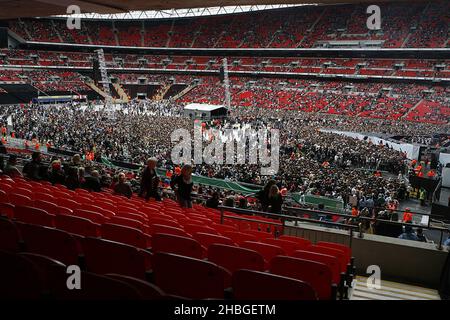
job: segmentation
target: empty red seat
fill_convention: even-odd
[[[213,244],[209,246],[208,253],[208,260],[214,263],[223,267],[232,273],[240,269],[247,269],[251,270],[264,271],[264,259],[258,252],[249,249],[226,245],[220,244]]]
[[[307,247],[302,250],[309,251],[320,253],[337,257],[339,261],[342,272],[346,272],[347,268],[348,261],[346,259],[344,252],[340,250],[333,248],[315,245],[314,245]]]
[[[14,188],[11,184],[3,183],[4,182],[0,183],[0,190],[4,191],[5,193],[9,194]]]
[[[191,237],[191,235],[186,232],[182,229],[168,226],[164,225],[156,224],[152,224],[154,225],[149,226],[149,230],[152,235],[156,233],[163,233],[177,235],[185,237]]]
[[[221,234],[225,235],[223,234],[226,232],[237,232],[238,230],[239,229],[235,226],[226,225],[222,224],[217,224],[215,223],[210,226],[213,228]]]
[[[123,212],[119,212],[114,216],[119,217],[121,217],[135,220],[140,221],[145,224],[149,223],[147,218],[140,214],[128,213]]]
[[[50,214],[55,215],[59,214],[60,211],[58,205],[57,205],[54,203],[42,200],[35,200],[33,206],[35,207],[43,210]]]
[[[124,226],[132,227],[142,231],[143,232],[147,233],[149,227],[142,222],[134,219],[131,219],[119,216],[115,216],[111,218],[110,218],[109,222],[112,223]]]
[[[34,193],[33,198],[35,201],[38,200],[43,200],[48,202],[55,203],[57,202],[56,198],[50,194],[43,193],[39,192],[35,192],[37,193]]]
[[[8,193],[3,190],[0,190],[0,202],[3,203],[8,203],[10,202],[9,198],[7,194]],[[1,189],[1,185],[0,187]]]
[[[66,198],[58,198],[57,200],[57,204],[60,206],[74,210],[79,209],[81,206],[81,204],[73,200]]]
[[[127,276],[116,274],[107,274],[106,276],[122,282],[124,282],[136,289],[140,293],[141,299],[148,300],[159,300],[164,298],[164,293],[161,289],[154,285],[146,281],[139,279]]]
[[[328,300],[335,299],[336,290],[333,293],[332,286],[332,271],[328,266],[322,263],[303,259],[284,256],[277,256],[272,259],[270,263],[270,271],[271,273],[288,277],[303,281],[310,284],[312,288],[316,291],[318,298],[322,300]]]
[[[150,270],[151,266],[151,254],[145,251],[132,246],[112,241],[87,237],[82,240],[82,246],[85,258],[86,266],[88,271],[101,274],[114,273],[126,275],[146,280],[146,271]]]
[[[154,279],[156,285],[162,289],[165,293],[193,299],[204,299],[209,298],[224,299],[224,290],[229,286],[231,276],[229,272],[213,263],[193,258],[167,253],[159,252],[154,255],[153,265]]]
[[[299,250],[300,250],[305,247],[299,244],[299,243],[283,239],[274,239],[270,238],[268,239],[261,240],[262,244],[263,243],[269,244],[281,247],[285,252],[287,255],[291,255],[294,251]]]
[[[33,192],[29,189],[21,187],[17,187],[17,185],[12,192],[13,193],[23,195],[30,198],[31,199],[33,199]]]
[[[203,233],[214,234],[218,235],[218,232],[214,229],[205,225],[191,224],[185,224],[183,227],[185,231],[189,233],[189,234],[193,234],[199,232]]]
[[[0,216],[5,216],[11,219],[14,217],[14,210],[15,206],[13,204],[9,203],[1,203],[0,201]]]
[[[233,275],[232,281],[233,293],[233,298],[237,300],[317,300],[317,295],[311,286],[304,282],[290,278],[258,271],[248,270],[238,270]]]
[[[95,212],[101,214],[102,216],[110,218],[111,217],[115,215],[115,213],[111,211],[107,210],[95,205],[91,204],[82,204],[80,208],[80,209]]]
[[[134,228],[119,225],[110,223],[106,223],[101,226],[101,238],[127,244],[143,249],[150,247],[150,237],[144,234],[141,230]]]
[[[100,234],[100,225],[94,223],[88,219],[80,217],[69,215],[61,215],[63,214],[55,216],[55,224],[56,228],[63,230],[70,233],[87,237],[98,237]]]
[[[256,236],[258,240],[260,240],[270,238],[274,238],[274,235],[270,233],[262,231],[252,230],[248,230],[244,232],[248,234],[250,234]]]
[[[182,227],[181,225],[172,219],[172,220],[161,218],[159,218],[149,217],[148,221],[149,225],[157,224],[169,226],[182,229]]]
[[[246,241],[257,241],[257,237],[253,235],[243,232],[231,231],[233,232],[225,231],[227,232],[223,232],[223,235],[227,237],[232,239],[233,241],[239,245]]]
[[[170,234],[157,233],[152,236],[152,252],[164,252],[177,254],[194,258],[200,259],[204,258],[206,249],[202,247],[200,243],[195,240],[191,238],[174,235]]]
[[[285,255],[285,252],[281,247],[273,245],[257,242],[250,241],[246,241],[241,244],[241,247],[247,248],[256,251],[261,254],[264,258],[266,262],[266,268],[270,262],[275,256],[280,255]]]
[[[20,249],[19,243],[20,239],[19,232],[16,226],[13,222],[9,220],[4,218],[0,218],[0,250],[8,252],[18,252]]]
[[[94,202],[94,205],[100,207],[104,209],[112,212],[115,213],[117,212],[117,207],[113,204],[110,202],[102,201],[98,201],[98,200]]]
[[[338,258],[334,256],[308,251],[298,250],[293,253],[292,256],[301,259],[314,261],[326,264],[330,268],[332,272],[333,278],[333,284],[339,285],[341,281],[341,273],[340,264]]]
[[[302,247],[306,247],[310,245],[311,245],[311,241],[300,237],[293,236],[281,235],[279,238],[279,239],[293,241],[291,242],[296,242],[302,246]]]
[[[25,223],[38,225],[52,227],[54,226],[54,215],[50,215],[44,210],[32,207],[16,205],[14,209],[14,219]]]
[[[62,262],[63,263],[69,265],[78,264],[78,258],[80,254],[76,240],[67,232],[57,229],[21,223],[17,223],[21,236],[25,244],[26,251],[39,254],[45,255]]]
[[[196,240],[203,246],[208,250],[209,246],[213,244],[222,244],[234,246],[237,245],[230,238],[218,235],[199,232],[198,232],[193,235],[193,238]]]
[[[33,205],[33,201],[30,197],[20,194],[14,192],[10,192],[8,196],[11,203],[17,206],[17,205],[22,206],[31,206]]]
[[[58,214],[63,215],[73,215],[73,210],[71,210],[71,209],[60,206],[58,206]]]
[[[42,278],[36,265],[28,259],[22,256],[16,254],[0,251],[0,299],[3,301],[10,300],[37,299],[42,298],[43,288]]]
[[[330,242],[325,242],[321,241],[316,243],[317,246],[322,246],[331,248],[343,251],[345,255],[347,261],[350,262],[352,256],[351,249],[350,247],[343,244],[341,244]]]
[[[96,212],[85,210],[79,209],[75,209],[74,211],[74,215],[88,219],[95,223],[101,224],[105,223],[107,219],[101,214]]]

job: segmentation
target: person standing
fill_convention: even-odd
[[[192,165],[184,165],[181,170],[181,174],[175,177],[171,182],[171,187],[175,192],[178,201],[181,207],[186,208],[192,208],[192,200],[191,195],[193,186],[192,175]]]
[[[157,162],[156,158],[151,158],[147,160],[147,165],[144,170],[142,175],[141,182],[140,196],[145,198],[147,202],[152,196],[156,201],[161,201],[161,197],[159,194],[158,190],[159,178],[156,172],[156,168]]]

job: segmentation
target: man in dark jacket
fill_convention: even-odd
[[[41,153],[36,151],[37,152],[33,152],[32,157],[32,161],[28,162],[23,168],[23,172],[26,177],[32,180],[42,180],[40,173],[41,169]]]
[[[132,196],[132,189],[129,183],[126,182],[126,177],[124,173],[120,173],[118,176],[118,182],[114,187],[114,193],[120,195],[122,195],[128,198],[131,198]]]
[[[158,192],[159,177],[157,176],[156,169],[157,160],[155,158],[151,158],[147,161],[147,165],[143,172],[141,182],[140,191],[139,195],[144,198],[148,201],[153,196],[157,201],[161,201],[161,197]]]

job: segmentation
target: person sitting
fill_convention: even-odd
[[[127,181],[126,183],[126,178],[125,174],[121,172],[118,176],[118,181],[116,185],[114,187],[114,194],[121,195],[122,195],[130,199],[132,196],[132,190],[131,186]]]
[[[181,171],[181,174],[175,177],[171,182],[171,188],[176,192],[178,202],[179,202],[181,207],[186,208],[192,208],[192,202],[191,195],[193,186],[192,175],[192,165],[184,165]]]
[[[418,228],[416,232],[416,236],[418,237],[418,241],[424,242],[428,242],[427,239],[423,233],[423,229],[422,228]]]
[[[414,234],[412,226],[408,225],[407,224],[404,228],[404,232],[397,238],[401,239],[410,240],[419,241],[419,238]]]
[[[10,155],[7,163],[4,169],[3,173],[13,178],[18,177],[22,177],[22,173],[20,171],[17,167],[17,156],[15,155]]]
[[[42,180],[41,175],[40,177],[41,165],[41,153],[36,151],[32,153],[32,160],[26,164],[23,168],[23,172],[25,176],[26,177],[32,180]]]
[[[217,209],[219,205],[219,193],[217,191],[212,194],[211,198],[209,198],[206,202],[206,207],[210,208]]]
[[[80,183],[78,171],[77,167],[73,167],[73,166],[68,168],[68,173],[66,177],[65,182],[66,187],[70,190],[75,190],[75,189],[80,187]]]
[[[48,175],[49,180],[53,185],[58,184],[64,184],[65,180],[65,176],[64,172],[61,167],[61,162],[58,160],[54,160],[51,164],[50,171]]]
[[[85,176],[84,178],[84,182],[82,186],[84,188],[90,191],[99,192],[101,192],[102,188],[100,180],[100,175],[98,171],[97,170],[93,170],[90,175]]]
[[[274,180],[269,180],[262,190],[258,191],[255,196],[260,202],[262,209],[260,210],[265,211],[267,211],[269,205],[269,201],[268,196],[269,198],[269,192],[272,186],[276,184],[276,181]]]

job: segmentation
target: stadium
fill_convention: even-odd
[[[220,300],[240,306],[239,301],[446,300],[450,298],[450,72],[449,1],[292,1],[281,0],[107,1],[0,0],[0,299],[5,300],[155,300],[187,305],[189,300]],[[271,314],[276,309],[258,307],[244,306],[236,314]],[[191,315],[198,309],[175,310],[175,315]]]

